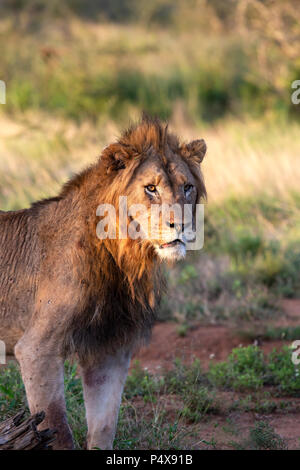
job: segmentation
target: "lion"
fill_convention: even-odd
[[[206,152],[206,145],[203,139],[182,144],[160,120],[143,117],[140,122],[124,132],[120,139],[105,148],[97,161],[65,184],[58,196],[34,203],[28,209],[0,213],[0,339],[5,341],[8,352],[13,351],[19,363],[31,414],[45,410],[46,418],[40,427],[58,430],[54,449],[71,449],[75,446],[67,419],[64,392],[64,362],[66,358],[76,359],[82,380],[88,429],[87,448],[112,449],[122,394],[132,354],[150,335],[164,287],[162,267],[164,261],[175,261],[184,257],[186,250],[185,227],[181,220],[175,220],[173,212],[167,220],[160,219],[162,226],[151,238],[100,238],[97,234],[99,219],[96,208],[105,203],[115,207],[119,196],[126,196],[129,204],[144,204],[144,219],[136,225],[143,226],[154,204],[184,205],[189,203],[194,209],[206,192],[200,165]],[[131,224],[135,216],[127,216]]]

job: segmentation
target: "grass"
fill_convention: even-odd
[[[237,196],[216,202],[208,203],[206,209],[204,249],[200,252],[189,255],[185,261],[174,268],[169,274],[169,287],[172,299],[176,299],[176,311],[163,303],[161,318],[175,317],[182,326],[183,331],[186,326],[196,321],[225,322],[230,321],[236,325],[255,320],[267,320],[279,314],[278,299],[282,297],[299,297],[300,291],[299,277],[300,263],[299,238],[299,205],[296,196],[290,194],[290,199],[282,199],[260,194],[244,197]]]
[[[270,425],[270,424],[264,421],[258,421],[250,430],[248,438],[241,442],[232,442],[233,447],[239,450],[287,450],[287,444],[285,440],[279,435],[278,435]]]
[[[238,348],[233,350],[229,357],[227,362],[222,362],[211,366],[209,376],[211,381],[218,386],[240,390],[248,390],[261,388],[264,382],[265,366],[263,355],[259,348],[250,346],[245,348]]]
[[[250,340],[254,340],[258,338],[264,341],[285,340],[289,341],[298,340],[300,337],[300,326],[279,327],[271,326],[269,327],[265,327],[261,329],[257,329],[256,331],[252,330],[240,331],[239,335]]]
[[[189,367],[177,359],[172,370],[162,372],[160,377],[151,374],[136,363],[127,380],[121,408],[115,444],[116,449],[139,449],[143,448],[164,449],[177,449],[194,448],[197,426],[214,419],[213,416],[224,416],[232,410],[243,412],[254,410],[258,413],[269,414],[277,410],[287,409],[288,403],[270,400],[270,396],[283,398],[299,396],[300,384],[300,368],[291,362],[291,350],[284,348],[265,356],[258,347],[251,346],[234,349],[225,362],[211,364],[209,371],[204,371],[197,360]],[[68,416],[78,448],[84,447],[86,431],[83,396],[81,381],[77,374],[76,365],[65,364],[65,388]],[[17,365],[10,363],[0,374],[0,420],[4,419],[26,406],[25,393]],[[268,447],[272,432],[268,425],[260,423],[250,430],[251,441],[255,448]],[[225,401],[220,396],[224,388],[242,392],[239,402]],[[262,392],[263,386],[268,386],[272,392]],[[249,394],[243,397],[243,391]],[[239,446],[246,446],[242,441]]]
[[[6,13],[1,22],[0,41],[6,45],[0,67],[0,75],[8,84],[8,95],[6,111],[12,115],[32,109],[45,110],[56,115],[81,121],[88,119],[96,122],[102,114],[114,119],[121,119],[138,109],[144,109],[163,118],[171,118],[176,101],[183,103],[187,115],[194,120],[215,121],[229,114],[258,116],[269,114],[272,107],[275,114],[289,114],[292,109],[289,97],[277,90],[276,86],[262,75],[256,52],[256,37],[243,38],[239,33],[207,34],[202,29],[184,30],[166,30],[162,27],[146,28],[137,23],[119,25],[101,22],[97,24],[70,16],[68,22],[53,18],[49,21],[35,13],[36,24],[31,24],[31,18],[24,14],[18,21],[24,24],[18,28],[15,14]],[[291,66],[286,62],[287,71],[281,80],[290,88]],[[280,51],[274,51],[273,63],[280,57]]]
[[[214,385],[218,386],[242,391],[245,390],[257,390],[268,385],[274,385],[278,395],[285,393],[289,395],[296,396],[300,396],[300,371],[299,366],[293,364],[292,359],[292,351],[285,345],[281,351],[274,350],[265,358],[261,350],[256,346],[249,346],[247,347],[233,349],[226,362],[222,362],[212,365],[209,372],[209,378]]]

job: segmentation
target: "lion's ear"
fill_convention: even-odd
[[[184,157],[193,159],[196,163],[201,163],[206,153],[207,147],[205,142],[203,139],[199,139],[191,142],[187,144],[183,144],[180,149],[182,154]]]
[[[129,152],[120,144],[116,143],[108,146],[104,149],[101,158],[101,160],[107,169],[107,173],[111,173],[113,171],[117,171],[126,167],[126,163],[130,157]]]

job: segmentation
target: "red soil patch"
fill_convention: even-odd
[[[175,323],[159,323],[154,327],[152,339],[148,347],[142,348],[134,358],[140,361],[141,366],[156,374],[162,369],[172,369],[174,358],[180,358],[184,363],[189,364],[195,359],[199,359],[205,370],[211,361],[225,361],[232,349],[241,345],[245,346],[253,344],[253,340],[243,337],[235,329],[224,326],[197,326],[192,329],[188,329],[185,336],[179,336],[178,329],[179,325]],[[243,412],[237,411],[214,416],[198,424],[189,426],[193,431],[190,444],[192,448],[212,449],[215,441],[217,449],[233,449],[232,441],[242,444],[249,438],[249,428],[253,426],[257,420],[267,421],[281,437],[285,439],[288,449],[299,449],[300,427],[299,429],[300,415],[299,409],[300,403],[300,398],[294,398],[292,408],[289,413],[284,411],[277,411],[269,415],[259,415],[254,412]],[[281,302],[282,314],[272,322],[272,326],[295,326],[300,324],[300,299],[285,299]],[[284,343],[290,345],[290,341],[260,341],[259,345],[266,354],[275,348],[280,350]],[[240,395],[233,392],[223,392],[218,392],[223,403],[227,402],[232,403]],[[174,413],[181,406],[174,397],[170,400],[169,413]],[[272,397],[272,401],[279,401],[282,399]],[[290,400],[287,396],[284,401]]]
[[[280,320],[278,321],[281,326],[295,326],[296,324],[300,325],[300,299],[284,299],[281,301],[281,305],[283,310],[283,314]]]
[[[230,411],[229,406],[236,400],[243,396],[237,392],[227,391],[219,391],[217,397],[222,406],[223,411],[216,415],[207,415],[204,419],[197,423],[191,423],[183,418],[179,418],[179,429],[183,429],[184,439],[184,448],[189,449],[213,449],[222,450],[240,448],[252,448],[249,439],[250,429],[254,426],[257,421],[263,421],[268,423],[280,437],[284,439],[286,445],[289,450],[299,449],[300,445],[299,439],[300,435],[299,421],[300,419],[300,399],[296,398],[285,398],[284,400],[289,403],[290,408],[289,412],[277,410],[271,414],[259,414],[254,411]],[[163,409],[166,422],[178,421],[178,411],[183,408],[183,398],[175,395],[161,395],[156,406],[157,409]],[[141,417],[146,421],[153,419],[153,404],[144,401],[142,397],[135,397],[132,401],[137,416]],[[271,400],[279,403],[283,398],[275,398]]]
[[[300,413],[284,414],[275,414],[266,416],[258,415],[255,413],[247,413],[233,412],[226,416],[217,416],[212,420],[202,423],[195,430],[198,435],[198,448],[207,449],[212,449],[213,447],[209,442],[215,441],[217,450],[223,450],[236,448],[233,444],[233,442],[243,446],[243,442],[247,446],[247,441],[249,438],[249,428],[254,426],[258,419],[268,423],[281,438],[283,438],[287,446],[288,450],[299,450],[299,442],[300,432],[299,425]]]
[[[184,363],[188,364],[192,363],[195,359],[199,359],[205,370],[211,361],[217,362],[226,360],[233,348],[253,344],[253,341],[239,336],[237,332],[230,327],[220,326],[198,326],[192,329],[189,329],[184,337],[178,335],[178,324],[174,323],[159,323],[154,327],[152,339],[149,346],[142,348],[135,357],[140,363],[142,367],[147,368],[151,373],[156,373],[161,369],[169,369],[173,367],[173,362],[175,358],[180,358]],[[283,344],[289,344],[289,342],[279,341],[269,341],[259,345],[264,352],[268,353],[275,348],[281,348]]]
[[[156,373],[161,369],[171,369],[175,358],[179,358],[187,364],[191,363],[196,358],[200,360],[204,368],[208,366],[210,361],[221,361],[226,360],[232,349],[241,345],[246,346],[254,343],[253,341],[244,337],[240,336],[236,330],[230,327],[222,326],[203,326],[199,325],[187,330],[185,337],[179,336],[178,329],[178,324],[170,322],[171,323],[158,323],[154,328],[152,338],[149,346],[142,348],[135,357],[140,363],[142,367],[146,368],[151,372]],[[281,302],[282,308],[282,315],[272,324],[275,326],[295,326],[300,324],[300,299],[285,299]],[[283,344],[290,344],[289,341],[267,341],[259,344],[264,352],[268,353],[275,348],[281,348]]]
[[[238,347],[241,343],[241,339],[233,336],[232,332],[229,327],[217,326],[198,326],[193,329],[189,329],[184,337],[179,336],[178,331],[178,324],[172,323],[158,323],[154,328],[152,338],[149,346],[141,349],[136,357],[143,367],[147,368],[152,372],[157,372],[161,368],[171,369],[175,358],[180,358],[187,364],[193,362],[194,359],[199,358],[205,367],[212,358],[219,361],[225,359],[233,347]]]
[[[152,339],[148,347],[142,348],[134,358],[140,361],[141,366],[156,374],[163,369],[172,369],[174,358],[180,358],[184,363],[189,364],[198,358],[205,370],[211,361],[224,361],[235,347],[253,344],[253,341],[240,335],[237,330],[226,326],[212,326],[198,325],[193,328],[188,329],[185,336],[179,336],[178,329],[179,325],[175,323],[159,323],[154,327]],[[259,415],[252,411],[248,412],[236,411],[210,417],[202,422],[195,424],[184,423],[192,432],[192,436],[188,440],[191,448],[212,449],[215,441],[217,449],[233,449],[232,441],[242,444],[249,436],[249,428],[253,426],[257,420],[268,421],[277,433],[286,440],[289,449],[299,449],[300,427],[300,399],[294,397],[291,412],[277,411],[269,415]],[[283,313],[272,322],[272,326],[295,326],[300,324],[300,300],[290,299],[284,299],[281,303]],[[177,412],[183,406],[181,397],[162,395],[159,400],[170,421],[176,420]],[[132,399],[139,414],[151,417],[153,413],[152,405],[143,402],[143,398],[137,397]],[[218,395],[224,406],[234,402],[242,395],[234,392],[226,392],[218,391]],[[290,344],[290,342],[278,341],[266,341],[258,344],[266,354],[275,348],[280,349],[283,344]],[[281,399],[272,397],[272,401],[280,401]],[[287,396],[284,401],[291,400]]]

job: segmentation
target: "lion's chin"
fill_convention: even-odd
[[[156,247],[156,251],[159,257],[163,260],[174,261],[178,261],[182,259],[186,256],[186,247],[184,243],[180,242],[177,242],[179,243],[161,245]]]

